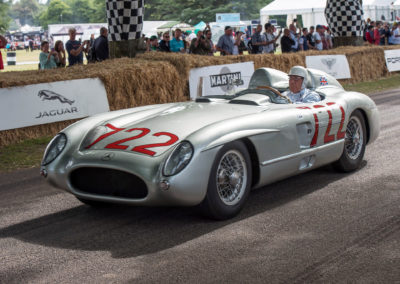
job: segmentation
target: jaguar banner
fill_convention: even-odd
[[[109,111],[109,106],[105,89],[103,83],[97,78],[93,79],[82,79],[39,84],[8,88],[0,88],[0,131],[5,130],[49,123],[66,120],[82,118],[95,114]]]

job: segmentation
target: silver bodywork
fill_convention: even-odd
[[[61,154],[49,164],[42,167],[48,181],[54,186],[65,190],[82,199],[136,205],[173,205],[192,206],[200,203],[206,195],[211,169],[216,155],[223,145],[236,140],[243,140],[251,155],[253,172],[253,188],[260,187],[283,178],[301,173],[338,160],[343,152],[344,140],[339,134],[346,127],[350,114],[358,109],[363,113],[366,122],[368,144],[376,139],[379,132],[379,118],[377,109],[373,101],[365,95],[354,92],[346,92],[336,80],[323,72],[315,70],[309,70],[308,86],[321,94],[323,101],[312,104],[279,104],[272,102],[268,96],[250,92],[231,100],[212,98],[204,98],[199,101],[147,106],[110,112],[87,118],[72,125],[62,131],[67,137],[67,144]],[[107,168],[134,175],[144,182],[147,188],[147,196],[135,198],[89,193],[75,187],[71,179],[71,174],[78,169],[89,167],[93,169]],[[171,152],[181,141],[188,141],[193,145],[194,153],[188,165],[178,174],[164,177],[162,169]],[[252,77],[249,89],[262,85],[272,86],[282,91],[288,86],[287,74],[276,70],[264,68],[256,71]],[[149,147],[153,155],[131,150],[136,147],[150,144],[171,142],[175,136],[179,139],[168,146]],[[103,134],[112,132],[111,126],[117,129],[123,129],[86,148]],[[136,139],[128,139],[139,134],[144,135]]]

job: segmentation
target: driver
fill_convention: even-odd
[[[306,89],[307,71],[304,67],[300,66],[295,66],[290,69],[289,75],[289,90],[284,92],[282,95],[286,96],[294,103],[308,103],[317,102],[321,100],[321,98],[317,92]]]

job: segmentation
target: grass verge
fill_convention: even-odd
[[[39,167],[46,146],[53,137],[42,137],[42,138],[26,140],[20,143],[0,148],[0,172],[9,171],[24,168]]]
[[[24,168],[39,167],[46,145],[48,144],[52,137],[43,137],[36,139],[32,139],[13,145],[4,147],[0,147],[0,172],[9,171]],[[396,88],[400,88],[400,74],[395,74],[390,77],[376,81],[366,82],[355,84],[342,85],[348,91],[355,91],[367,94],[369,94]]]

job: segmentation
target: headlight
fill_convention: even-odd
[[[178,145],[170,155],[167,160],[164,166],[163,173],[164,176],[171,176],[175,175],[184,169],[190,161],[192,157],[194,151],[192,146],[189,142],[185,141],[184,141]]]
[[[65,134],[61,133],[60,133],[53,138],[48,145],[45,151],[45,152],[41,165],[44,166],[52,162],[63,150],[64,149],[67,142],[67,138]]]

